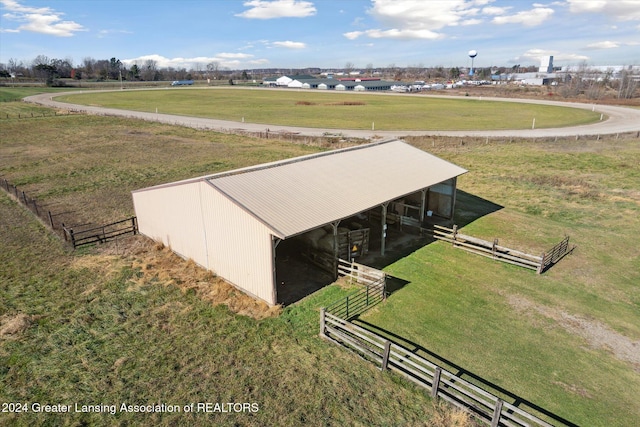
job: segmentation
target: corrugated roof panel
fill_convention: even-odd
[[[209,183],[272,229],[279,237],[286,238],[369,209],[386,202],[463,174],[466,170],[398,140],[383,143],[379,143],[278,162],[234,172],[215,175],[208,178]]]

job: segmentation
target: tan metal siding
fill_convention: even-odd
[[[273,262],[271,234],[270,230],[204,181],[201,186],[204,231],[206,235],[209,268],[219,275],[238,287],[270,304],[275,304],[273,288]]]
[[[202,266],[207,267],[206,247],[202,230],[202,217],[200,203],[200,182],[191,182],[180,185],[162,187],[149,191],[135,191],[132,195],[140,232],[145,235],[168,246],[174,251],[184,257],[192,259]]]

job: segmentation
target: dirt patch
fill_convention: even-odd
[[[229,284],[213,273],[201,267],[191,260],[186,260],[178,256],[168,248],[143,237],[139,236],[130,241],[128,247],[119,249],[131,260],[131,266],[140,272],[132,283],[131,287],[138,287],[147,285],[151,282],[166,286],[176,286],[184,292],[194,292],[198,297],[215,305],[226,305],[232,312],[258,319],[277,316],[283,308],[279,306],[270,306],[264,302],[251,297]]]
[[[553,384],[560,386],[568,392],[578,395],[585,398],[592,398],[592,395],[585,389],[577,386],[573,384],[567,384],[560,381],[553,381]]]
[[[7,339],[16,338],[21,335],[24,331],[28,329],[32,322],[32,320],[30,316],[21,313],[16,315],[5,315],[0,318],[0,339]]]
[[[516,296],[509,296],[507,301],[518,311],[524,313],[529,313],[534,312],[554,321],[568,332],[579,336],[586,340],[590,348],[605,350],[611,353],[619,360],[631,363],[636,371],[640,372],[640,341],[634,341],[609,328],[602,323],[567,313],[561,310],[537,304],[525,298]]]

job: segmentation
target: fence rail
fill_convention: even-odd
[[[61,224],[57,224],[54,220],[55,214],[54,214],[44,206],[38,203],[36,199],[31,197],[14,185],[5,179],[0,178],[0,188],[4,189],[9,194],[14,197],[18,202],[22,204],[30,210],[54,231],[60,231],[62,226]]]
[[[569,236],[565,237],[561,242],[548,251],[539,256],[534,255],[499,245],[496,238],[492,242],[466,235],[458,232],[457,226],[454,225],[452,229],[434,224],[433,229],[429,231],[435,239],[446,241],[452,243],[454,247],[460,248],[466,251],[507,263],[534,270],[539,274],[541,274],[573,250],[575,246],[569,248]]]
[[[30,210],[55,232],[61,233],[65,240],[70,242],[74,248],[95,243],[102,243],[116,238],[125,234],[137,234],[138,230],[137,221],[136,217],[132,217],[106,225],[83,229],[78,231],[71,227],[67,227],[63,222],[60,222],[60,214],[55,214],[45,208],[45,206],[5,179],[0,178],[0,187],[19,202]]]
[[[364,265],[339,259],[338,262],[339,267],[338,270],[339,276],[348,277],[350,280],[364,285],[363,287],[325,308],[327,312],[344,319],[350,319],[362,313],[372,306],[386,299],[386,276],[384,272],[372,268]]]
[[[102,243],[116,238],[119,236],[127,234],[137,234],[138,230],[137,223],[137,219],[135,216],[126,219],[105,225],[77,231],[72,228],[63,227],[65,239],[71,242],[74,248],[95,243]]]
[[[324,338],[344,346],[359,354],[366,359],[380,365],[381,370],[390,370],[398,373],[413,382],[429,390],[433,398],[441,398],[459,407],[467,409],[483,421],[493,427],[501,426],[516,427],[532,426],[549,427],[553,425],[533,414],[513,405],[452,373],[407,349],[371,331],[358,326],[323,308],[320,316],[320,335]]]

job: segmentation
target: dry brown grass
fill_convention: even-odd
[[[30,326],[32,319],[28,315],[21,313],[17,313],[19,314],[11,315],[7,314],[0,317],[0,339],[5,339],[16,338]]]
[[[433,417],[428,421],[427,426],[432,427],[475,427],[479,425],[474,420],[468,412],[461,409],[453,408],[449,405],[440,401],[441,402],[434,403],[433,408]]]
[[[264,302],[251,297],[240,291],[213,273],[200,266],[193,261],[182,258],[174,253],[171,249],[142,236],[137,236],[125,241],[121,241],[117,249],[114,242],[104,246],[99,256],[87,256],[80,259],[87,259],[79,262],[85,265],[92,264],[94,268],[100,271],[113,265],[109,260],[118,255],[111,255],[115,251],[120,252],[130,260],[132,268],[140,272],[131,286],[141,286],[150,282],[165,286],[176,286],[184,292],[193,292],[201,299],[209,302],[213,305],[226,305],[232,312],[257,319],[262,319],[279,315],[282,310],[282,306],[270,306]]]

